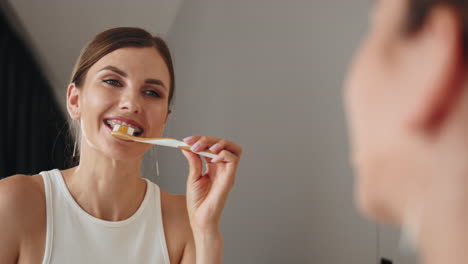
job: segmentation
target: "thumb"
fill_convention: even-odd
[[[203,164],[201,158],[196,154],[188,151],[182,150],[183,153],[189,163],[189,170],[188,183],[192,183],[197,181],[201,176],[203,167]]]

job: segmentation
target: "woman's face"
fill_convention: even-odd
[[[170,85],[170,75],[164,60],[154,48],[137,48],[129,47],[116,50],[104,56],[89,69],[82,87],[77,89],[72,85],[69,92],[69,105],[75,102],[78,115],[75,116],[72,110],[72,118],[80,120],[82,135],[82,148],[92,148],[110,158],[117,160],[139,159],[151,146],[147,144],[124,141],[111,136],[112,126],[116,123],[126,122],[137,130],[142,129],[141,137],[158,137],[162,135],[168,114],[168,100]]]
[[[370,29],[361,46],[351,67],[345,86],[345,98],[349,124],[351,133],[352,155],[352,162],[357,174],[355,195],[359,207],[367,214],[382,221],[399,224],[408,201],[420,182],[417,178],[415,169],[419,161],[414,151],[415,142],[408,130],[408,122],[407,118],[413,110],[411,103],[415,97],[418,89],[424,82],[419,71],[424,72],[424,64],[430,63],[418,53],[419,45],[403,35],[403,22],[406,14],[407,0],[380,0],[374,7],[370,21]]]

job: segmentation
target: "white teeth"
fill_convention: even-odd
[[[133,135],[136,131],[136,133],[141,133],[142,131],[142,129],[137,127],[135,127],[125,122],[118,120],[106,120],[106,123],[112,127],[113,129],[113,131],[117,131],[115,127],[118,126],[118,127],[123,126],[125,126],[129,128],[129,134]],[[131,129],[131,133],[130,134],[130,129]]]

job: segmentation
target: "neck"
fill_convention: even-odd
[[[409,246],[417,248],[419,252],[424,264],[465,263],[468,258],[468,209],[466,205],[468,204],[468,171],[459,166],[459,170],[444,168],[447,163],[441,158],[438,164],[443,168],[438,171],[434,168],[434,173],[426,173],[426,180],[430,183],[422,198],[418,201],[417,206],[408,207],[406,211],[403,224],[403,235],[410,242]]]
[[[468,255],[468,159],[468,144],[467,137],[468,125],[466,121],[468,110],[468,92],[464,92],[462,98],[450,118],[446,120],[444,127],[440,129],[436,140],[431,141],[432,152],[428,147],[426,153],[432,153],[426,164],[427,169],[424,174],[424,178],[427,185],[427,189],[419,201],[421,212],[418,221],[417,240],[420,253],[424,264],[467,263]]]
[[[468,258],[468,226],[467,228],[468,218],[466,211],[466,209],[463,209],[456,214],[436,217],[429,219],[423,224],[420,235],[420,243],[419,247],[423,263],[428,264],[462,263],[465,263]]]
[[[86,212],[100,219],[111,221],[120,221],[126,219],[135,213],[144,198],[146,187],[146,182],[140,177],[140,170],[142,162],[141,158],[133,160],[114,160],[107,157],[90,147],[84,144],[81,154],[79,166],[64,172],[64,178],[70,192],[75,200]]]

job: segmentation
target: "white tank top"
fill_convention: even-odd
[[[142,203],[135,213],[127,219],[115,222],[99,219],[89,214],[80,207],[71,195],[59,170],[55,169],[47,172],[41,172],[45,188],[47,224],[45,253],[42,264],[52,264],[65,263],[69,264],[98,263],[137,263],[170,264],[164,233],[161,211],[160,191],[158,186],[146,179],[147,184],[146,193]]]

